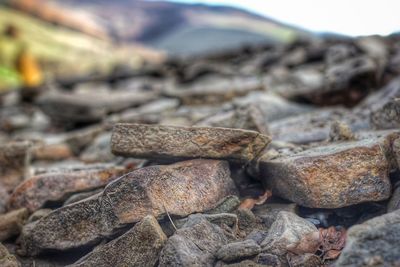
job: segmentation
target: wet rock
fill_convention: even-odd
[[[215,255],[220,247],[228,243],[228,240],[221,228],[214,224],[212,224],[205,219],[201,219],[194,223],[192,222],[182,228],[177,230],[173,236],[169,238],[161,253],[159,260],[159,267],[168,266],[213,266],[216,260]]]
[[[280,157],[260,162],[261,178],[268,187],[272,189],[273,195],[281,196],[303,206],[315,208],[338,208],[364,202],[384,200],[390,198],[391,185],[387,173],[392,169],[390,153],[391,137],[385,136],[381,137],[371,136],[359,141],[347,142],[331,144],[309,149],[299,153]]]
[[[400,97],[399,99],[395,99],[391,101],[390,101],[381,108],[371,113],[371,122],[374,127],[378,129],[388,129],[399,128],[400,126]]]
[[[235,188],[231,177],[227,162],[212,160],[191,160],[170,165],[152,166],[133,171],[125,175],[106,186],[103,193],[58,209],[39,220],[24,227],[21,238],[23,249],[21,253],[31,255],[35,255],[46,249],[64,250],[96,243],[104,237],[112,235],[118,229],[127,224],[139,221],[148,214],[152,214],[157,217],[164,216],[167,212],[171,215],[182,216],[197,212],[202,212],[214,208],[219,201],[225,197],[235,193]]]
[[[43,112],[56,121],[79,122],[93,122],[102,120],[107,114],[118,111],[144,103],[148,102],[155,99],[158,96],[152,92],[140,92],[118,91],[110,92],[98,90],[91,92],[87,91],[83,92],[68,93],[56,91],[47,93],[41,96],[38,100],[38,102]]]
[[[160,227],[156,219],[152,216],[146,216],[130,230],[117,238],[104,245],[101,245],[93,250],[93,251],[72,265],[69,266],[73,267],[83,266],[130,266],[151,267],[156,266],[160,252],[167,240],[167,238]]]
[[[180,99],[181,102],[186,105],[211,104],[219,104],[222,102],[230,100],[235,97],[248,94],[249,92],[263,90],[263,86],[260,80],[252,77],[246,78],[239,78],[235,77],[230,79],[220,78],[219,79],[213,78],[188,86],[176,89],[176,88],[167,90],[167,95],[173,97]]]
[[[9,193],[23,180],[25,175],[27,171],[27,166],[30,160],[30,151],[31,143],[26,141],[19,142],[11,142],[7,144],[0,145],[0,183]]]
[[[10,197],[9,204],[10,209],[17,209],[23,207],[27,208],[31,212],[32,212],[44,206],[48,202],[63,201],[70,195],[75,192],[86,191],[104,186],[110,182],[120,177],[126,170],[122,167],[110,167],[108,168],[95,168],[92,170],[75,171],[63,173],[52,173],[44,174],[32,177],[26,180],[15,189]]]
[[[283,260],[286,254],[291,246],[295,245],[305,236],[314,233],[318,234],[318,230],[313,224],[291,212],[281,211],[278,215],[276,220],[270,228],[267,236],[264,240],[261,245],[262,251],[274,254],[278,256]]]
[[[398,210],[393,212],[374,218],[362,224],[353,226],[348,230],[346,244],[340,256],[335,265],[336,266],[398,266],[400,263],[400,255],[397,250],[400,246],[400,211]]]
[[[0,266],[5,267],[20,267],[21,265],[14,256],[10,254],[5,246],[3,246],[0,242]]]
[[[143,158],[174,160],[196,158],[204,158],[225,159],[245,162],[250,161],[260,153],[270,141],[269,137],[256,132],[237,129],[194,127],[183,127],[152,125],[128,124],[117,124],[114,128],[111,143],[113,153],[117,155],[128,156]]]
[[[261,252],[261,248],[254,240],[248,239],[250,240],[239,241],[241,242],[230,243],[221,247],[218,251],[217,254],[217,258],[225,262],[230,262],[254,256],[260,253]]]
[[[3,241],[15,236],[19,234],[23,225],[24,225],[27,219],[29,214],[27,210],[28,209],[23,208],[17,210],[6,213],[7,214],[0,215],[0,241]]]

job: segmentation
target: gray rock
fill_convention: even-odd
[[[399,98],[391,100],[387,103],[381,108],[371,113],[371,123],[375,128],[380,129],[390,129],[399,128],[400,126],[400,98]]]
[[[77,262],[71,265],[75,267],[94,266],[101,266],[105,267],[110,266],[126,266],[151,267],[156,266],[160,252],[167,240],[167,238],[160,227],[156,219],[152,216],[146,216],[130,230],[119,237],[104,245],[95,248],[92,252],[85,256]]]
[[[20,267],[21,265],[14,256],[10,254],[5,246],[0,243],[0,266],[5,267]]]
[[[317,228],[313,224],[291,212],[281,211],[278,215],[276,220],[270,228],[267,236],[264,240],[261,245],[263,252],[266,252],[274,254],[282,258],[288,251],[288,247],[295,245],[305,236],[312,233],[318,233]]]
[[[170,266],[213,266],[216,260],[215,255],[220,247],[228,243],[228,239],[221,228],[214,224],[212,224],[205,219],[201,219],[194,224],[190,224],[186,225],[182,228],[177,230],[173,236],[169,238],[161,253],[159,260],[159,267]]]
[[[0,241],[3,241],[15,236],[19,234],[29,215],[28,211],[26,208],[22,208],[17,210],[11,211],[7,213],[0,215]]]
[[[288,204],[282,203],[266,203],[262,205],[257,205],[252,209],[253,213],[263,220],[263,222],[268,230],[268,228],[270,228],[275,221],[280,211],[284,211],[291,212],[295,214],[297,214],[298,207],[297,204],[293,203]]]
[[[228,196],[221,201],[215,208],[206,212],[206,213],[210,214],[214,214],[229,213],[237,209],[240,204],[240,201],[238,197],[233,195],[232,196]]]
[[[217,254],[217,258],[225,262],[230,262],[254,256],[260,253],[261,251],[261,247],[253,240],[249,239],[242,241],[228,244],[223,246],[218,250]]]
[[[184,127],[151,125],[129,124],[117,124],[113,130],[111,144],[113,153],[117,155],[132,157],[171,160],[177,160],[195,158],[204,158],[225,159],[245,162],[250,161],[258,155],[267,145],[270,141],[269,137],[256,132],[237,129],[199,127]]]
[[[281,261],[279,257],[273,254],[267,253],[260,253],[257,257],[255,261],[263,266],[268,266],[279,267],[284,266]]]
[[[387,213],[392,212],[400,209],[400,183],[398,183],[394,190],[390,199],[387,205]]]
[[[98,189],[86,192],[78,193],[74,194],[67,199],[64,203],[63,206],[68,205],[82,200],[90,197],[97,194],[101,193],[104,189],[105,188],[100,188]]]
[[[387,173],[393,169],[391,144],[399,133],[387,133],[382,135],[368,134],[361,140],[357,141],[334,143],[309,149],[302,152],[289,154],[266,160],[260,159],[259,163],[261,180],[272,190],[273,194],[290,200],[300,205],[315,208],[337,208],[369,201],[378,201],[390,198],[391,186]]]
[[[186,216],[192,213],[201,212],[214,208],[217,203],[226,196],[235,194],[235,187],[231,178],[227,162],[212,160],[192,160],[169,165],[151,166],[133,171],[125,175],[106,186],[103,193],[63,207],[52,212],[38,221],[28,224],[24,228],[21,236],[22,254],[35,255],[47,249],[63,250],[98,243],[104,236],[110,236],[116,231],[127,224],[137,222],[147,215],[152,214],[157,217],[163,216],[167,213],[178,216]]]
[[[362,224],[353,226],[348,230],[346,244],[340,256],[335,265],[339,267],[374,266],[399,266],[400,262],[400,255],[399,251],[400,245],[400,210],[392,212],[367,221]]]

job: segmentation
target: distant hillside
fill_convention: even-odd
[[[137,42],[173,53],[182,53],[186,54],[203,52],[223,48],[231,48],[246,43],[271,42],[288,42],[300,35],[305,36],[310,35],[310,33],[240,9],[223,6],[211,6],[199,4],[188,4],[160,1],[118,0],[65,0],[61,1],[53,0],[12,0],[13,5],[27,12],[31,12],[44,19],[63,24],[71,28],[97,36],[106,36],[121,43]],[[43,6],[50,11],[44,13]],[[83,23],[75,23],[78,19]],[[53,16],[47,16],[49,12]],[[67,20],[68,14],[72,14]]]
[[[122,63],[133,66],[139,64],[144,61],[158,61],[162,59],[162,54],[139,45],[133,43],[121,45],[117,45],[109,40],[100,38],[65,27],[60,27],[53,23],[48,22],[25,13],[5,6],[0,6],[0,31],[2,31],[6,25],[11,24],[17,27],[21,32],[21,38],[17,41],[26,44],[30,51],[38,58],[41,65],[47,73],[58,76],[69,75],[82,74],[95,71],[108,71],[116,64]]]

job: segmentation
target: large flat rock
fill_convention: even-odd
[[[103,192],[90,198],[60,208],[50,213],[39,220],[25,226],[21,235],[22,247],[22,254],[35,255],[47,249],[64,250],[85,245],[95,244],[104,237],[111,235],[122,226],[139,221],[145,216],[150,214],[156,217],[164,216],[167,212],[172,215],[185,216],[197,212],[203,212],[213,208],[225,197],[236,192],[235,186],[230,176],[230,171],[227,162],[214,160],[192,160],[169,165],[151,166],[133,171],[110,183]]]
[[[251,161],[269,144],[270,138],[257,132],[238,129],[217,128],[207,127],[183,127],[154,125],[132,124],[118,124],[114,126],[111,143],[113,153],[117,155],[132,157],[155,159],[176,160],[196,158],[204,158],[221,159],[245,162]]]
[[[398,133],[384,133],[380,135],[372,133],[364,135],[363,140],[334,143],[313,148],[297,153],[290,153],[267,159],[261,158],[259,162],[261,180],[272,190],[273,194],[290,200],[300,205],[313,208],[337,208],[370,201],[378,201],[388,199],[392,190],[388,174],[395,165],[391,146]]]

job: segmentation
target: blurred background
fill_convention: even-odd
[[[0,89],[4,91],[24,85],[35,86],[51,79],[81,76],[98,73],[109,73],[118,69],[131,69],[140,68],[148,64],[160,63],[170,56],[187,57],[239,47],[250,44],[287,44],[299,39],[315,39],[333,36],[337,38],[364,35],[390,35],[400,30],[400,21],[395,13],[399,6],[398,1],[306,1],[271,0],[261,1],[251,0],[243,1],[239,0],[229,1],[193,0],[172,1],[106,0],[16,0],[4,1],[0,1]]]

